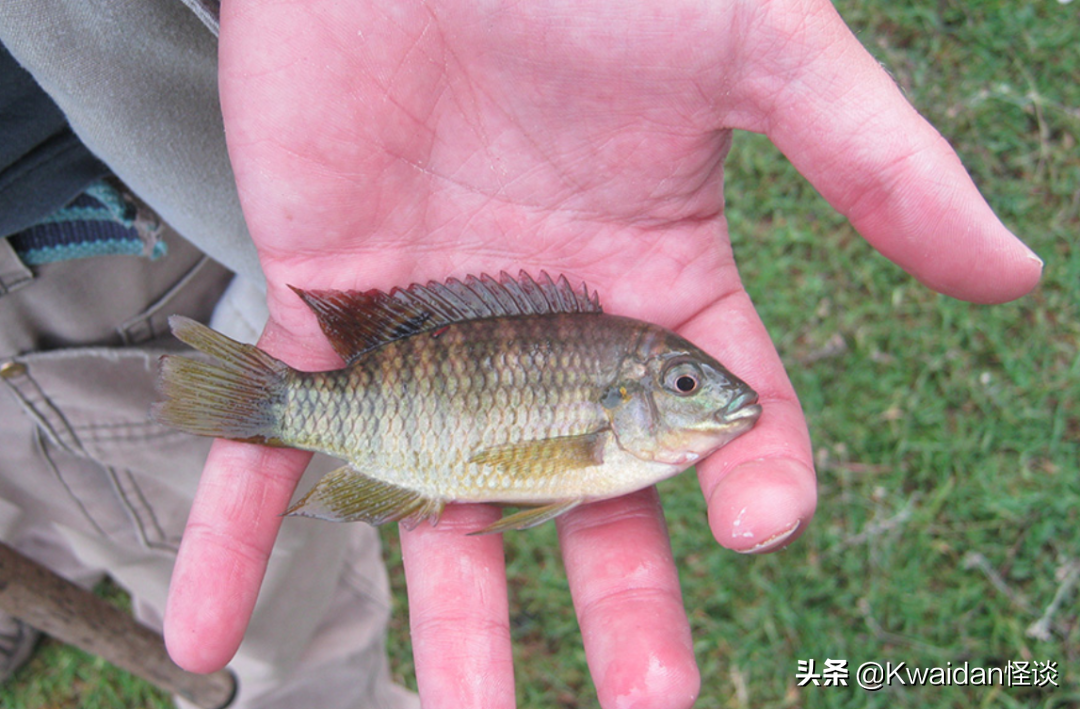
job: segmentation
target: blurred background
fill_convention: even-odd
[[[1046,261],[1044,279],[1033,295],[1001,307],[974,306],[931,293],[872,250],[760,135],[738,134],[727,166],[728,219],[742,276],[788,368],[810,423],[819,476],[819,511],[805,534],[788,550],[761,557],[742,557],[712,542],[696,477],[687,473],[660,485],[702,674],[701,707],[1079,707],[1080,699],[1080,251],[1080,1],[1001,2],[837,0],[836,5],[865,46],[883,63],[913,103],[953,145],[997,214]],[[598,707],[585,662],[552,524],[506,537],[520,707]],[[47,640],[29,666],[0,688],[0,706],[22,709],[169,707],[168,697],[94,658]],[[847,659],[849,671],[868,661],[906,663],[908,667],[1005,667],[1010,663],[1056,663],[1055,686],[894,687],[871,693],[856,687],[799,686],[799,662],[814,660],[819,674],[827,659]],[[383,532],[395,591],[395,617],[389,641],[392,667],[399,681],[415,688],[397,530]],[[106,585],[99,591],[123,605],[124,595]]]

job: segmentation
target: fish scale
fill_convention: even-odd
[[[282,437],[303,446],[325,451],[370,470],[397,469],[405,472],[397,482],[416,485],[432,492],[454,493],[436,481],[454,480],[467,491],[511,491],[523,476],[491,475],[467,459],[477,449],[529,440],[583,434],[607,423],[598,398],[600,382],[613,375],[601,365],[607,351],[564,314],[513,320],[492,320],[458,324],[438,338],[417,338],[391,343],[348,370],[297,375],[289,407],[293,415],[282,419]],[[558,471],[549,467],[521,469],[529,477],[551,480]],[[541,331],[557,332],[546,347],[538,348],[532,339]],[[349,428],[336,428],[333,423],[351,421]],[[445,367],[451,360],[460,366]]]
[[[347,465],[326,476],[288,512],[339,521],[436,520],[447,502],[493,502],[527,507],[480,531],[493,532],[536,525],[584,502],[625,494],[679,472],[753,426],[761,411],[753,391],[702,350],[661,326],[605,314],[587,289],[573,290],[565,278],[534,280],[523,272],[517,279],[480,277],[385,292],[294,291],[310,306],[346,367],[329,372],[299,372],[250,345],[237,343],[195,322],[177,317],[170,321],[178,338],[220,359],[220,366],[172,355],[163,359],[161,385],[164,400],[151,411],[156,420],[193,433],[321,451],[342,458]]]

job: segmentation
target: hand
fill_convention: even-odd
[[[768,551],[790,542],[804,530],[815,509],[814,473],[806,424],[777,354],[738,279],[723,214],[722,166],[734,128],[766,133],[810,181],[876,248],[931,288],[982,303],[1016,299],[1036,284],[1042,264],[993,216],[946,142],[918,115],[824,0],[773,2],[516,3],[505,7],[456,0],[429,3],[227,0],[222,8],[221,91],[230,151],[244,208],[267,277],[271,318],[260,345],[302,370],[340,366],[307,309],[285,284],[309,288],[377,288],[499,270],[562,273],[599,291],[606,310],[670,326],[710,352],[759,391],[765,411],[757,427],[697,467],[716,541],[740,552]],[[591,671],[604,707],[633,696],[636,706],[689,706],[699,681],[662,513],[653,490],[577,509],[557,522]],[[178,664],[198,672],[216,669],[228,661],[241,640],[283,512],[307,457],[297,452],[218,441],[210,455],[178,560],[166,620],[168,646]],[[425,707],[507,707],[515,702],[501,539],[460,535],[491,521],[498,511],[481,506],[451,506],[438,527],[402,532],[419,687]]]

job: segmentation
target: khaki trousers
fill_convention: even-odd
[[[86,585],[106,572],[133,594],[139,618],[159,629],[175,553],[210,442],[155,425],[147,418],[160,354],[184,347],[168,334],[167,317],[178,312],[225,329],[238,338],[252,340],[266,318],[259,289],[232,281],[232,274],[165,227],[168,255],[157,261],[131,256],[106,256],[26,268],[4,239],[0,239],[0,538],[62,574]],[[386,668],[384,633],[389,611],[389,591],[375,530],[365,525],[334,525],[285,520],[248,633],[232,666],[240,681],[236,706],[263,709],[417,707],[417,698],[392,684]],[[337,465],[327,458],[313,463],[308,475],[319,475]]]

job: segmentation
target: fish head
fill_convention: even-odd
[[[609,396],[609,418],[620,447],[641,459],[688,467],[752,428],[762,413],[756,392],[711,356],[674,334],[665,332],[659,343],[653,343],[645,357],[624,362],[617,397]]]
[[[655,378],[650,391],[658,418],[655,433],[657,444],[656,459],[663,462],[692,464],[752,428],[762,412],[756,392],[708,355],[698,352],[657,358]]]

